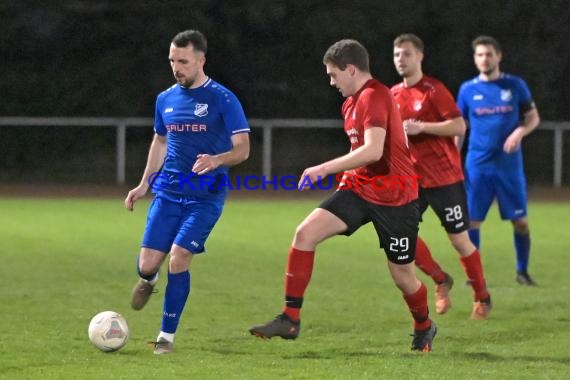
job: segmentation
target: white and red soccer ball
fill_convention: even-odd
[[[129,328],[125,318],[118,313],[113,311],[103,311],[93,317],[90,322],[88,330],[88,335],[91,342],[99,349],[106,352],[116,351],[122,348],[126,343],[129,337]]]

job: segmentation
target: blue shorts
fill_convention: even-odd
[[[220,216],[223,208],[223,201],[194,201],[182,200],[175,202],[156,195],[149,208],[146,226],[141,245],[142,247],[154,249],[169,254],[173,243],[186,249],[194,254],[202,253],[205,249],[204,245],[206,240]]]
[[[527,215],[527,203],[526,180],[523,171],[503,171],[497,172],[481,171],[468,167],[465,171],[465,181],[469,214],[472,221],[483,221],[495,197],[497,198],[501,218],[504,220],[517,220]]]

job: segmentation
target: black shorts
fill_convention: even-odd
[[[318,206],[332,213],[344,222],[349,227],[342,235],[350,236],[363,225],[372,222],[379,238],[380,246],[386,253],[388,260],[397,264],[406,264],[412,262],[415,258],[415,250],[419,224],[419,208],[416,200],[401,206],[385,206],[372,203],[361,198],[350,190],[338,190]]]
[[[442,225],[448,233],[459,233],[468,230],[469,226],[469,218],[466,198],[466,194],[463,181],[454,184],[438,187],[425,189],[420,187],[419,192],[419,199],[420,215],[423,215],[430,205],[439,218]]]

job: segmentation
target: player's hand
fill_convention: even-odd
[[[310,167],[304,170],[303,174],[302,174],[297,186],[298,190],[304,191],[306,190],[315,189],[311,185],[319,181],[322,181],[328,174],[324,168],[320,165],[312,167]]]
[[[206,154],[198,154],[195,163],[192,168],[192,172],[197,173],[195,174],[201,175],[205,174],[219,167],[221,163],[219,158]]]
[[[522,127],[519,127],[514,130],[507,138],[502,149],[508,154],[516,152],[519,148],[521,144],[523,136],[523,131],[518,128]]]
[[[133,211],[134,207],[134,203],[145,195],[149,187],[140,185],[128,192],[127,196],[124,201],[125,208],[130,211]]]
[[[420,121],[413,119],[407,119],[403,121],[404,130],[407,135],[417,135],[423,132],[422,124]]]

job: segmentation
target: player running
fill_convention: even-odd
[[[426,286],[415,277],[414,256],[419,220],[416,180],[399,113],[388,88],[370,75],[368,51],[356,40],[341,40],[332,45],[325,54],[323,59],[331,86],[336,87],[346,99],[341,112],[344,119],[344,129],[351,143],[351,151],[347,154],[304,170],[299,186],[303,187],[307,178],[313,183],[333,173],[345,172],[338,190],[311,212],[297,228],[289,253],[285,283],[285,305],[282,313],[268,323],[253,327],[249,330],[251,334],[264,338],[280,337],[286,339],[297,339],[301,325],[300,314],[305,292],[312,274],[316,247],[321,242],[335,235],[351,235],[362,225],[372,222],[387,256],[389,270],[396,285],[401,291],[414,320],[414,335],[411,350],[430,352],[437,329],[429,317]],[[384,179],[393,176],[410,179],[403,186],[385,187]]]
[[[468,235],[469,221],[460,154],[454,140],[454,136],[462,136],[465,131],[465,124],[452,96],[446,87],[439,81],[423,74],[422,65],[424,46],[423,41],[415,34],[403,34],[394,39],[394,66],[403,80],[391,89],[399,108],[408,137],[410,149],[416,171],[420,176],[419,202],[421,216],[430,205],[439,218],[453,246],[460,256],[460,260],[472,287],[474,300],[471,319],[487,319],[491,306],[491,299],[487,289],[479,252],[470,240]],[[428,247],[419,236],[416,246],[416,264],[421,270],[432,278],[436,284],[435,296],[436,313],[445,314],[451,306],[449,292],[453,285],[453,278],[443,270],[433,258]]]
[[[203,69],[207,47],[206,37],[198,31],[188,30],[176,35],[170,44],[169,61],[177,83],[157,96],[154,128],[155,134],[149,151],[147,164],[139,185],[129,192],[125,200],[125,207],[132,211],[135,202],[146,194],[151,183],[155,197],[150,206],[140,252],[137,262],[137,270],[140,278],[133,290],[131,305],[136,310],[143,308],[152,294],[157,281],[159,268],[169,252],[168,281],[165,293],[161,329],[156,342],[153,342],[155,355],[172,352],[175,333],[190,290],[190,264],[194,255],[204,252],[206,240],[221,214],[227,193],[227,187],[220,185],[227,178],[228,168],[245,160],[249,154],[249,127],[240,103],[233,93],[207,76]]]

